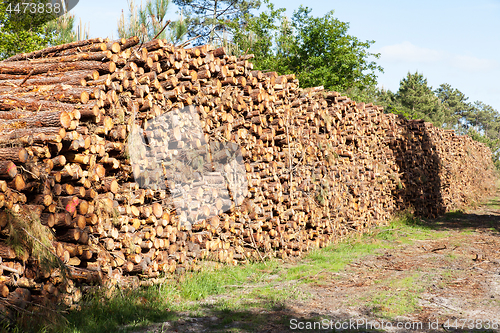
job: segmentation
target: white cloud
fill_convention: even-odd
[[[500,65],[498,61],[491,59],[484,59],[465,55],[451,54],[445,51],[426,48],[417,46],[407,41],[403,42],[403,43],[385,46],[380,48],[376,52],[381,54],[381,60],[396,63],[431,64],[435,64],[454,68],[462,71],[475,72],[485,72],[497,69]]]
[[[377,52],[381,53],[381,58],[385,60],[399,62],[407,62],[430,63],[439,61],[443,60],[445,56],[444,52],[437,50],[419,47],[407,41],[398,44],[381,47]]]
[[[470,56],[457,55],[452,57],[451,61],[451,65],[456,68],[462,70],[474,72],[483,72],[492,70],[496,69],[499,65],[497,61],[489,59],[482,59]]]

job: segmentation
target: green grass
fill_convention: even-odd
[[[449,253],[445,255],[445,260],[448,261],[453,261],[457,259],[458,257],[459,259],[459,256],[455,254],[451,253]]]
[[[444,238],[448,235],[446,231],[437,231],[434,226],[408,214],[400,216],[392,221],[389,225],[376,228],[372,231],[361,235],[354,235],[337,244],[331,245],[322,249],[316,249],[307,254],[301,263],[287,270],[285,278],[289,280],[299,280],[305,282],[310,282],[320,277],[323,272],[337,272],[344,269],[346,265],[364,256],[376,253],[377,250],[393,248],[399,244],[407,244],[411,243],[415,240],[434,239]]]
[[[322,272],[337,272],[343,269],[347,264],[352,262],[353,260],[372,253],[377,249],[384,247],[383,243],[376,240],[372,241],[367,237],[362,237],[359,239],[350,239],[338,244],[329,246],[319,250],[314,250],[306,256],[303,262],[287,270],[284,279],[291,280],[300,280],[304,283],[314,281]]]
[[[219,269],[207,268],[198,272],[188,272],[176,279],[168,280],[160,286],[146,287],[139,290],[116,290],[111,298],[107,298],[101,293],[96,293],[88,296],[82,306],[82,310],[69,313],[66,317],[70,323],[63,328],[57,328],[58,332],[78,333],[89,332],[123,332],[152,323],[170,320],[177,320],[179,312],[187,311],[192,315],[201,315],[204,306],[199,301],[211,296],[231,292],[246,284],[257,283],[265,281],[265,277],[276,271],[279,264],[276,260],[265,263],[254,263],[244,266],[225,266]],[[273,307],[279,305],[282,300],[288,296],[288,290],[273,290],[269,287],[262,287],[254,290],[254,297],[265,301],[268,306]],[[218,300],[211,306],[211,310],[223,312],[235,308],[244,303],[232,300]],[[250,303],[245,306],[251,308]]]
[[[464,214],[465,213],[461,210],[459,210],[455,211],[449,212],[444,215],[444,218],[447,222],[448,221],[458,218],[462,217]]]
[[[206,310],[223,316],[222,326],[240,322],[267,321],[263,316],[252,316],[254,308],[279,310],[285,300],[307,297],[297,286],[305,283],[318,282],[327,277],[331,279],[331,272],[337,272],[353,261],[381,250],[423,239],[435,239],[446,237],[446,231],[436,230],[436,226],[408,215],[402,215],[388,225],[375,228],[370,232],[363,234],[353,234],[341,242],[321,249],[312,250],[296,264],[285,263],[276,259],[248,264],[244,266],[225,266],[217,269],[207,264],[200,272],[188,272],[174,279],[169,279],[159,286],[147,287],[136,290],[116,290],[111,297],[105,297],[104,292],[97,292],[87,295],[81,305],[81,311],[72,311],[65,315],[66,320],[60,326],[49,326],[35,330],[33,326],[31,331],[73,333],[127,332],[135,328],[157,322],[171,321],[175,323],[185,312],[193,316],[206,315]],[[385,281],[392,291],[383,292],[373,298],[372,305],[381,316],[392,317],[413,311],[416,307],[416,298],[421,290],[417,275],[400,281]],[[199,302],[210,298],[210,302]]]
[[[486,203],[485,204],[487,207],[491,209],[500,210],[500,198],[496,198]]]
[[[376,295],[374,295],[371,301],[371,305],[373,306],[373,312],[382,318],[390,319],[392,320],[399,316],[415,312],[418,308],[419,295],[424,291],[424,289],[420,274],[414,274],[413,276],[386,281],[381,281],[380,283],[389,287],[389,290],[378,291]]]
[[[176,297],[168,298],[163,298],[164,291],[164,287],[151,287],[133,291],[129,290],[116,292],[111,298],[106,298],[100,293],[88,295],[86,301],[82,306],[82,310],[71,312],[67,317],[69,324],[64,326],[64,332],[123,332],[128,331],[123,326],[131,327],[136,327],[153,322],[169,320],[173,320],[177,317],[170,309]]]

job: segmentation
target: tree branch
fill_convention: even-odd
[[[237,2],[235,1],[237,0],[233,0],[229,6],[218,15],[217,14],[217,18],[221,15],[222,15]]]
[[[165,29],[171,22],[171,20],[168,20],[163,27],[156,35],[153,39],[156,39]]]

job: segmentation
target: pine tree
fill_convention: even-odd
[[[52,45],[56,45],[61,44],[68,43],[80,40],[84,40],[89,38],[89,34],[88,27],[82,25],[81,20],[75,29],[74,24],[75,16],[69,13],[59,17],[55,20],[50,21],[46,24],[45,28],[46,34],[53,34],[53,38],[51,42]]]
[[[134,0],[129,0],[129,16],[127,21],[123,12],[118,22],[118,34],[120,38],[126,38],[136,36],[143,42],[151,40],[155,38],[168,39],[174,43],[178,43],[186,33],[187,29],[184,21],[181,15],[179,20],[174,22],[167,20],[166,15],[170,5],[170,0],[148,0],[145,5],[141,4],[139,8],[135,5]]]
[[[200,44],[207,43],[221,45],[227,40],[227,35],[232,33],[235,25],[238,26],[244,24],[243,19],[253,10],[259,8],[261,4],[260,0],[172,0],[176,5],[183,9],[183,12],[186,16],[186,22],[189,37],[198,37],[195,43]]]
[[[408,72],[407,76],[400,82],[400,86],[397,95],[399,100],[410,116],[414,118],[421,118],[432,122],[437,126],[441,126],[445,119],[445,114],[441,103],[427,83],[427,79],[423,75],[418,73],[412,74]]]
[[[466,117],[469,127],[473,129],[479,133],[491,139],[500,139],[500,116],[496,110],[491,106],[484,103],[480,101],[475,101],[471,106],[471,108],[467,114]]]
[[[408,112],[406,108],[403,107],[399,98],[397,94],[389,90],[382,87],[375,92],[374,104],[384,107],[384,113],[391,113],[403,115],[407,118],[412,118]]]
[[[442,104],[444,113],[444,125],[445,127],[454,129],[461,132],[466,124],[466,117],[472,108],[471,104],[467,102],[468,98],[460,91],[458,89],[452,88],[450,84],[445,83],[440,85],[441,86],[434,91],[436,95]]]

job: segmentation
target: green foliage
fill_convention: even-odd
[[[467,134],[475,140],[484,143],[493,151],[493,160],[498,169],[500,169],[500,114],[492,107],[480,101],[470,103],[464,93],[454,88],[449,84],[442,84],[434,91],[427,85],[427,81],[422,74],[417,72],[413,74],[409,73],[401,82],[398,92],[394,93],[389,90],[379,89],[375,94],[374,103],[384,107],[385,112],[399,114],[411,119],[423,119],[431,122],[436,126],[455,130],[459,134]]]
[[[465,112],[465,119],[467,123],[468,127],[466,128],[472,128],[483,135],[491,139],[496,139],[500,138],[500,116],[497,110],[492,107],[491,106],[479,101],[477,101],[470,105],[470,108],[466,114]]]
[[[497,168],[500,169],[500,114],[491,106],[479,101],[473,103],[467,102],[467,98],[463,93],[447,84],[443,84],[436,92],[437,96],[441,99],[445,108],[446,117],[448,120],[447,127],[455,129],[459,133],[468,135],[475,140],[483,143],[490,148],[493,154],[493,160]]]
[[[247,13],[244,17],[244,26],[233,25],[234,30],[232,42],[234,46],[234,51],[237,55],[250,53],[255,55],[253,61],[255,69],[274,70],[280,73],[290,73],[290,69],[285,61],[279,61],[284,54],[285,50],[289,48],[290,40],[289,21],[283,17],[284,8],[276,9],[274,5],[268,1],[264,1],[267,6],[267,11],[261,12],[259,16],[253,16]]]
[[[376,101],[379,95],[379,90],[375,83],[364,87],[358,87],[354,86],[343,90],[341,92],[352,99],[357,102],[372,103],[377,104]]]
[[[292,20],[292,27],[296,34],[290,45],[290,53],[289,57],[291,69],[298,74],[298,78],[304,86],[309,87],[322,85],[328,90],[342,91],[354,87],[361,90],[376,84],[376,76],[374,72],[383,69],[372,62],[366,59],[371,56],[378,58],[378,54],[372,54],[366,51],[374,41],[361,41],[356,37],[346,34],[350,25],[333,17],[333,11],[328,12],[325,16],[318,18],[311,17],[309,8],[300,7],[294,14]]]
[[[332,10],[322,17],[313,17],[309,8],[300,6],[294,13],[291,19],[284,15],[284,8],[276,9],[272,3],[267,3],[267,10],[255,17],[245,16],[246,25],[236,29],[232,42],[238,45],[241,53],[253,53],[256,57],[254,63],[257,69],[268,71],[275,71],[281,74],[296,73],[302,87],[324,86],[328,90],[348,92],[352,95],[361,96],[365,100],[371,99],[375,93],[376,71],[383,71],[375,62],[367,60],[372,56],[378,59],[379,55],[367,52],[370,46],[374,41],[361,41],[356,37],[348,34],[349,24],[336,19]]]
[[[467,133],[471,138],[479,142],[483,143],[490,148],[493,153],[493,161],[497,170],[500,170],[500,138],[494,138],[490,137],[487,135],[482,134],[473,128],[470,128]]]
[[[263,274],[257,272],[265,268],[278,270],[278,262],[270,262],[266,264],[260,263],[250,264],[246,266],[225,266],[216,269],[205,267],[203,271],[197,272],[187,272],[176,279],[167,279],[160,285],[140,288],[133,290],[117,288],[113,290],[97,289],[84,297],[81,311],[72,311],[66,316],[68,321],[59,327],[54,327],[53,331],[73,333],[82,332],[113,332],[128,331],[148,324],[170,320],[174,321],[179,317],[177,313],[189,310],[194,311],[200,308],[200,304],[192,302],[204,299],[211,295],[215,295],[231,291],[234,285],[243,285],[247,283],[258,282]]]
[[[392,91],[381,88],[377,93],[374,102],[378,105],[383,106],[386,113],[392,113],[402,115],[407,118],[411,120],[412,116],[407,109],[403,107],[398,95]]]
[[[65,277],[66,271],[65,265],[61,261],[54,253],[52,244],[53,236],[49,228],[41,224],[40,220],[28,211],[23,211],[16,213],[10,210],[6,209],[2,217],[7,219],[8,231],[8,237],[6,241],[15,251],[18,256],[28,255],[35,259],[40,267],[48,271],[55,269],[59,269],[60,273]]]
[[[461,132],[462,126],[460,121],[471,111],[471,107],[467,101],[469,99],[462,92],[457,89],[452,88],[450,84],[445,83],[440,85],[435,91],[435,93],[439,100],[440,100],[444,110],[444,120],[443,127],[454,129]]]
[[[439,100],[428,85],[427,80],[423,75],[417,72],[414,74],[408,73],[406,77],[400,82],[400,86],[397,95],[398,99],[405,111],[409,113],[412,118],[418,118],[433,122],[437,127],[444,123],[444,111]]]
[[[134,290],[124,290],[118,289],[113,293],[97,290],[86,295],[83,302],[82,310],[70,312],[67,316],[69,323],[54,329],[53,332],[65,332],[69,333],[86,332],[125,332],[143,325],[166,320],[170,320],[174,318],[174,314],[170,311],[169,306],[172,301],[170,297],[163,297],[163,287],[151,287]],[[128,330],[123,327],[128,326]]]
[[[182,13],[179,17],[179,20],[175,21],[170,24],[169,34],[167,38],[175,44],[181,42],[183,38],[187,35],[188,29],[188,28],[184,19],[183,18]]]
[[[53,37],[51,41],[51,45],[58,45],[62,44],[69,43],[79,40],[84,40],[89,38],[89,34],[88,30],[81,26],[81,21],[77,28],[77,31],[74,31],[74,22],[75,16],[68,13],[53,20],[46,23],[45,27],[45,31],[49,32],[53,32]]]
[[[135,5],[134,0],[129,0],[129,16],[127,20],[123,12],[118,22],[118,35],[122,38],[128,38],[133,36],[137,36],[143,42],[151,40],[155,38],[168,39],[174,43],[177,43],[181,41],[187,30],[185,23],[181,16],[179,20],[171,23],[166,17],[170,4],[170,0],[148,0],[144,6],[142,4],[138,7]]]
[[[21,15],[14,11],[7,11],[9,4],[12,6],[21,1],[18,0],[0,1],[0,60],[5,59],[19,53],[30,52],[48,47],[52,45],[58,45],[88,38],[88,32],[80,26],[77,32],[73,32],[74,24],[74,15],[67,13],[61,16],[57,17],[53,14],[43,13],[37,13],[37,15]],[[22,2],[31,2],[29,0]]]
[[[0,1],[0,60],[14,55],[18,53],[29,52],[43,48],[49,44],[53,36],[47,32],[41,24],[35,20],[40,20],[43,18],[36,16],[33,20],[29,20],[27,16],[16,16],[15,13],[7,11],[7,6],[12,3],[5,1]]]
[[[43,8],[39,10],[38,6],[42,2],[35,0],[3,0],[1,5],[2,11],[1,9],[2,16],[5,21],[3,24],[8,24],[9,28],[16,30],[22,30],[27,31],[31,29],[35,29],[39,27],[43,27],[46,23],[57,18],[58,13],[64,13],[65,11],[61,3],[57,3],[59,11],[52,10],[52,5],[50,12],[42,3]],[[35,8],[31,8],[33,4]],[[35,14],[32,13],[34,9]]]
[[[186,16],[187,31],[189,37],[199,37],[196,41],[197,45],[206,43],[218,45],[222,45],[227,38],[227,34],[232,34],[234,27],[243,24],[245,20],[251,17],[250,12],[259,8],[261,4],[260,0],[173,0],[174,3],[181,8]]]

